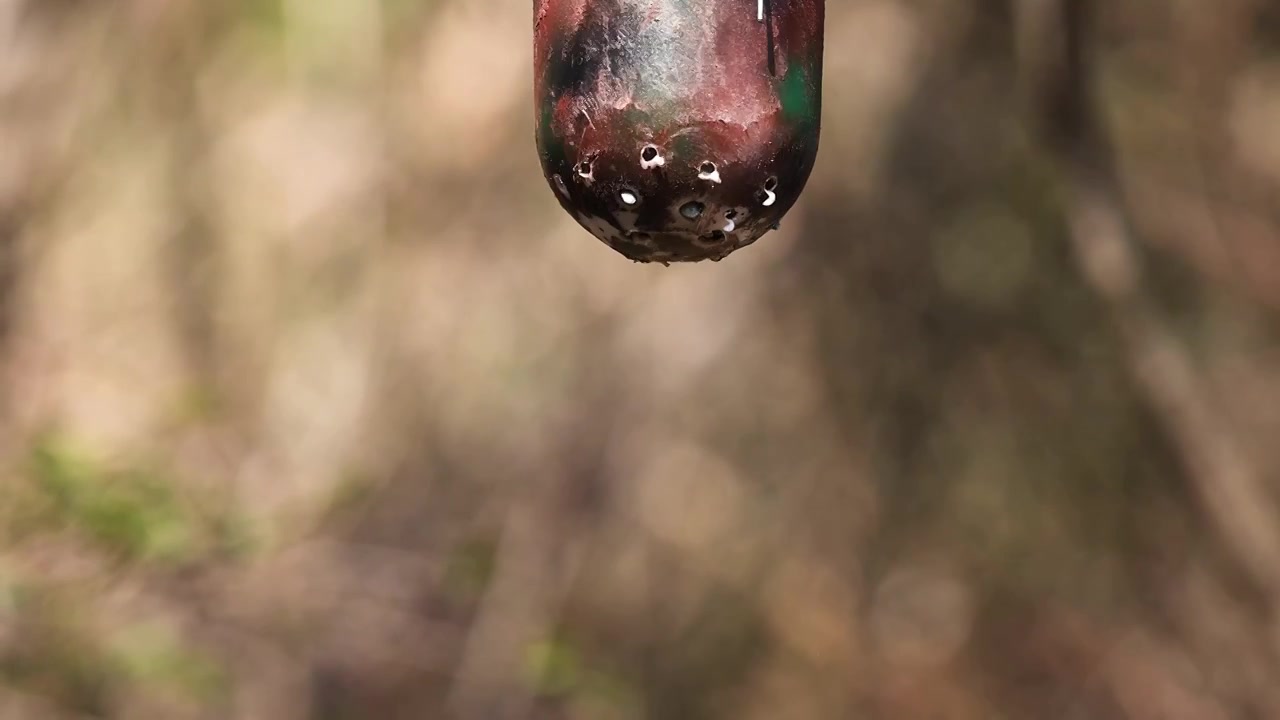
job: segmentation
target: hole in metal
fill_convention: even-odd
[[[696,201],[690,201],[681,206],[680,210],[680,214],[684,217],[691,220],[695,220],[703,214],[705,207],[703,203]]]
[[[777,201],[777,196],[774,191],[778,186],[778,182],[776,176],[770,176],[765,182],[762,191],[756,193],[756,199],[762,205],[766,207],[772,206]]]
[[[717,184],[721,182],[721,176],[715,163],[710,161],[704,161],[699,168],[699,179],[713,182]]]
[[[665,165],[665,159],[658,148],[652,145],[646,145],[641,152],[641,168],[645,170],[661,167]]]

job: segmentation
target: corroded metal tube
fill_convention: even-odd
[[[537,114],[537,144],[544,174],[563,207],[595,236],[626,257],[639,262],[718,261],[772,229],[797,200],[814,165],[820,133],[824,0],[534,0],[535,87]]]

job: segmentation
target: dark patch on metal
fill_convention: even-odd
[[[774,38],[772,4],[771,0],[763,0],[764,14],[764,18],[766,27],[767,45],[767,66],[770,75],[776,77],[777,73],[776,62],[776,52]]]

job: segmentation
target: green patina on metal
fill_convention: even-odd
[[[790,122],[807,124],[817,121],[818,117],[817,97],[812,84],[809,73],[805,65],[797,63],[790,67],[780,83],[779,98],[784,118]]]
[[[539,150],[544,158],[556,162],[561,162],[565,157],[565,147],[564,143],[555,131],[554,114],[554,107],[548,103],[542,105],[537,131]]]
[[[691,136],[681,135],[674,138],[671,144],[675,155],[681,157],[691,157],[697,154],[698,147]]]

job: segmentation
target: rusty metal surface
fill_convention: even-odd
[[[751,243],[775,226],[800,196],[816,157],[820,129],[824,0],[535,0],[535,81],[538,147],[544,173],[562,206],[586,229],[624,256],[642,262],[718,260]]]

